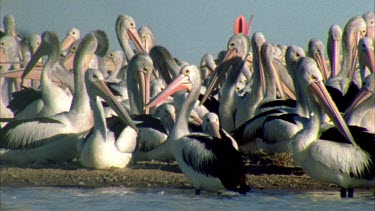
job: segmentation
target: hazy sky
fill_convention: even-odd
[[[326,42],[329,27],[333,24],[338,24],[343,28],[345,24],[352,16],[361,15],[366,12],[374,9],[374,0],[242,0],[131,0],[59,0],[0,0],[0,10],[1,18],[7,14],[13,14],[16,20],[16,24],[18,32],[39,33],[48,30],[57,32],[61,40],[65,35],[68,29],[74,27],[80,29],[82,38],[87,32],[97,29],[103,29],[109,37],[111,50],[120,49],[115,33],[115,22],[118,14],[126,14],[131,16],[135,19],[137,28],[145,24],[152,28],[157,39],[157,44],[167,47],[172,55],[188,62],[198,65],[203,54],[210,53],[215,57],[219,51],[225,49],[228,40],[233,33],[233,24],[237,16],[242,15],[249,17],[252,13],[254,17],[252,32],[261,31],[269,42],[276,44],[296,44],[306,49],[308,41],[312,38],[317,38]]]

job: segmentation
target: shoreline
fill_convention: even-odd
[[[94,170],[82,168],[77,160],[73,162],[58,164],[39,164],[18,166],[13,164],[0,162],[0,186],[3,187],[126,187],[133,188],[142,187],[189,188],[193,189],[191,182],[188,179],[179,169],[176,162],[167,163],[154,161],[146,162],[139,162],[129,168],[119,169],[115,168],[103,170]],[[246,155],[246,165],[249,170],[247,176],[247,182],[253,190],[280,190],[303,191],[338,191],[339,187],[336,185],[322,183],[312,179],[303,172],[301,168],[292,165],[289,155],[271,155],[263,153],[261,154]],[[356,191],[374,191],[370,188],[356,188]]]

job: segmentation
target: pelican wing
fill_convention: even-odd
[[[43,98],[40,91],[38,90],[32,89],[34,88],[23,87],[23,89],[19,91],[15,92],[12,93],[12,99],[7,107],[8,108],[16,115],[19,112],[23,110],[29,105],[35,101]]]
[[[322,154],[324,155],[320,158],[324,160],[324,156],[329,156],[333,157],[327,165],[333,168],[336,167],[340,167],[337,169],[341,172],[357,178],[364,178],[370,180],[375,179],[375,134],[370,133],[364,128],[356,126],[349,126],[349,130],[350,130],[359,147],[353,147],[349,141],[334,127],[330,128],[323,132],[320,138],[326,142],[328,142],[324,145],[335,145],[333,146],[328,146],[324,150],[317,146],[310,151],[318,150],[323,153],[327,153],[328,155]],[[349,155],[347,156],[336,156],[335,152],[340,153],[339,148],[343,148],[342,155]],[[339,146],[336,149],[335,146]],[[328,153],[332,152],[332,154]],[[331,147],[332,149],[328,148]]]
[[[54,119],[48,118],[36,118],[38,119],[26,120],[18,120],[10,122],[3,128],[0,131],[0,148],[13,149],[25,149],[37,147],[43,145],[51,137],[62,133],[64,126],[61,122]]]
[[[185,163],[196,171],[207,176],[219,178],[225,188],[229,190],[246,192],[249,188],[246,184],[246,170],[242,158],[241,153],[234,148],[231,141],[227,141],[213,137],[199,134],[194,134],[183,137],[184,145],[182,154]]]

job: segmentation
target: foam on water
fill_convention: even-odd
[[[289,209],[317,210],[321,209],[328,210],[374,210],[375,204],[375,199],[372,191],[362,192],[355,192],[355,199],[341,199],[338,192],[317,191],[315,192],[297,192],[277,190],[258,190],[252,191],[245,196],[222,196],[214,194],[203,193],[200,195],[195,195],[193,189],[174,189],[152,188],[132,188],[116,187],[94,188],[69,188],[47,187],[0,187],[0,194],[1,198],[0,209],[4,210],[12,209],[29,210],[126,210],[204,210],[253,210],[276,209],[280,210]]]

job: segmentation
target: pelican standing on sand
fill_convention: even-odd
[[[166,142],[170,142],[171,150],[181,170],[192,182],[197,195],[202,190],[218,193],[222,192],[231,191],[237,192],[245,195],[250,189],[246,182],[246,170],[241,155],[233,146],[230,140],[215,138],[204,134],[196,133],[190,134],[188,128],[189,117],[195,103],[200,93],[201,84],[200,71],[195,65],[187,65],[182,67],[180,73],[164,91],[158,94],[146,107],[150,107],[160,103],[168,96],[178,91],[187,90],[189,93],[185,101],[178,110],[177,119],[175,125]],[[180,92],[176,94],[184,94],[184,92]]]
[[[324,85],[322,76],[314,61],[310,58],[300,58],[298,67],[297,78],[299,87],[305,93],[310,113],[310,117],[307,124],[291,139],[293,150],[293,160],[295,164],[301,166],[306,173],[313,178],[323,182],[336,184],[341,187],[341,197],[353,197],[354,187],[375,187],[375,146],[374,135],[364,131],[366,129],[357,128],[352,130],[354,137],[358,136],[355,141],[345,122],[331,98]],[[335,135],[331,138],[320,136],[322,122],[321,117],[322,108],[325,111],[342,135]]]

